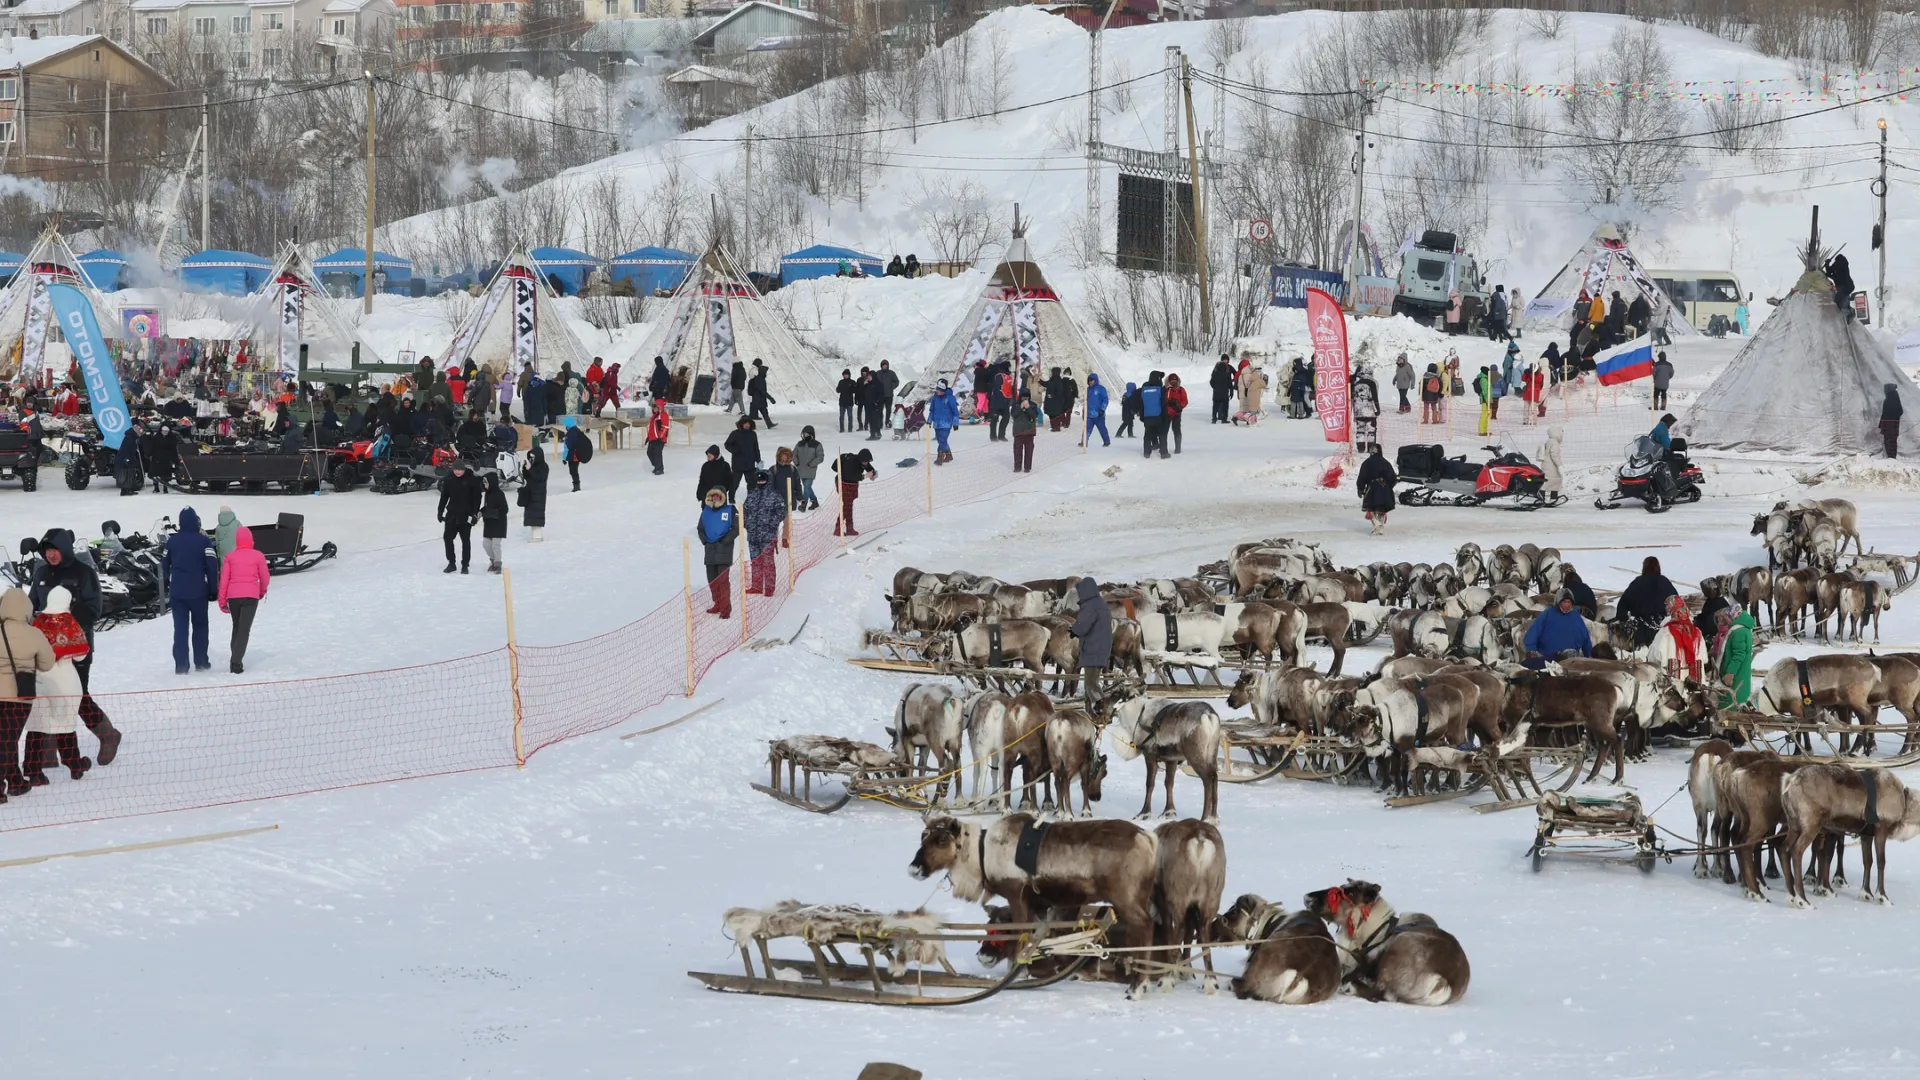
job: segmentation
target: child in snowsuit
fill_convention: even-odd
[[[92,766],[91,760],[80,755],[76,733],[84,689],[75,663],[90,652],[86,635],[71,611],[72,593],[58,585],[48,592],[44,611],[33,618],[33,625],[44,635],[54,651],[55,663],[52,670],[40,674],[26,727],[25,774],[32,786],[43,786],[49,783],[44,771],[55,764],[55,757],[68,768],[71,779],[79,780]]]

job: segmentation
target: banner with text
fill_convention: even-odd
[[[1332,294],[1317,288],[1308,288],[1305,299],[1309,332],[1315,354],[1315,407],[1322,421],[1326,441],[1346,443],[1351,441],[1351,429],[1349,373],[1350,368],[1346,322],[1338,300]]]

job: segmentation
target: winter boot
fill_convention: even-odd
[[[96,762],[102,766],[111,764],[117,753],[123,735],[113,725],[91,696],[87,695],[82,698],[80,714],[82,722],[99,741],[99,748],[96,754]]]
[[[530,542],[535,543],[543,542],[543,531],[541,527],[532,527],[531,532],[532,533]]]
[[[45,774],[45,769],[53,764],[54,748],[51,735],[30,731],[25,733],[24,760],[24,769],[25,777],[29,784],[35,787],[48,785],[50,781]]]
[[[460,574],[465,575],[469,574],[469,566],[466,564],[462,564],[459,569]]]
[[[498,574],[502,573],[502,565],[499,561],[490,562],[489,569],[489,573]]]
[[[443,571],[444,574],[451,574],[456,572],[457,567],[451,560],[446,566]]]
[[[60,762],[68,768],[71,779],[80,780],[92,766],[93,762],[79,753],[77,737],[76,733],[67,733],[56,736],[47,736],[48,741],[58,750]]]

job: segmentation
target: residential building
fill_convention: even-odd
[[[125,31],[127,0],[23,0],[18,4],[0,11],[0,37],[17,36],[31,39],[73,35],[106,34],[124,42],[124,38],[111,34],[116,29]]]
[[[692,40],[697,55],[714,66],[755,53],[769,52],[799,46],[818,34],[843,32],[844,26],[835,20],[802,8],[784,6],[761,0],[749,0],[733,8]]]
[[[692,129],[738,113],[759,103],[758,81],[745,72],[694,64],[668,76],[663,80],[667,96],[673,103],[685,128]]]
[[[293,77],[314,71],[353,70],[378,56],[382,67],[391,51],[395,8],[391,0],[131,0],[134,41],[145,54],[223,70],[242,80]]]
[[[0,39],[0,173],[53,181],[94,179],[115,160],[142,160],[160,151],[171,114],[160,107],[172,105],[170,84],[154,68],[108,38],[98,35],[17,36]],[[117,125],[111,117],[115,112],[123,117]]]

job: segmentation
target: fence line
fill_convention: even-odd
[[[744,559],[726,577],[734,601],[731,620],[706,613],[704,580],[667,599],[636,621],[581,641],[540,647],[512,641],[498,649],[412,667],[283,681],[95,695],[95,700],[127,738],[114,765],[92,769],[80,783],[68,782],[62,766],[47,769],[54,782],[0,806],[0,832],[208,807],[425,777],[523,765],[546,746],[618,725],[669,698],[691,696],[714,663],[760,633],[778,616],[803,574],[843,550],[833,526],[838,505],[829,462],[815,483],[821,509],[793,517],[772,577],[773,595],[748,594]],[[999,443],[956,453],[951,463],[933,468],[930,444],[890,440],[884,443],[848,442],[842,449],[875,448],[880,479],[863,483],[855,507],[856,528],[865,536],[976,498],[1011,483],[1011,446]],[[1038,434],[1033,465],[1040,470],[1082,452],[1074,432]],[[896,468],[883,459],[896,454],[920,459],[913,468]],[[744,557],[750,544],[744,534],[736,545]]]

